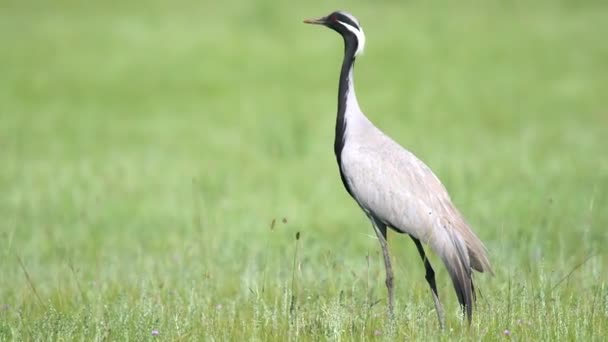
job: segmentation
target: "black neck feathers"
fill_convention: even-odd
[[[344,147],[347,122],[346,123],[347,97],[352,89],[348,88],[353,86],[349,78],[352,77],[352,69],[354,68],[355,56],[358,44],[356,38],[352,36],[344,36],[344,42],[345,46],[344,53],[344,58],[342,64],[339,80],[338,97],[338,105],[335,132],[334,150],[338,165],[339,166],[341,179],[347,191],[352,195],[350,188],[345,178],[342,168],[341,154]]]
[[[334,151],[339,165],[341,166],[341,153],[345,142],[346,120],[345,116],[347,108],[346,109],[347,97],[349,93],[351,71],[354,67],[355,55],[357,48],[357,40],[352,36],[344,36],[344,43],[345,44],[344,55],[339,80],[337,117],[336,122],[335,132]]]

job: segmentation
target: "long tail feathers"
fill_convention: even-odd
[[[441,256],[447,268],[451,278],[459,301],[470,323],[472,315],[472,306],[476,299],[475,289],[472,277],[472,271],[493,273],[487,253],[487,250],[481,241],[473,232],[466,221],[455,207],[450,202],[446,207],[446,211],[450,213],[449,218],[442,222],[443,230],[437,230],[446,234],[442,234],[443,249],[436,250]]]
[[[449,241],[441,256],[451,278],[458,299],[463,311],[466,315],[470,323],[472,316],[472,307],[476,298],[473,285],[471,264],[466,242],[454,231],[449,231]]]

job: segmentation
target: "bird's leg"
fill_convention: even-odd
[[[425,277],[430,287],[433,297],[436,311],[441,329],[445,329],[445,324],[444,311],[439,299],[437,290],[436,286],[435,275],[434,271],[426,255],[422,245],[420,241],[412,236],[410,236],[414,242],[422,259],[424,263],[426,273]]]
[[[388,249],[387,238],[387,225],[374,218],[371,219],[374,229],[376,233],[382,249],[385,267],[386,274],[386,278],[385,282],[388,292],[388,311],[389,317],[394,318],[393,309],[394,304],[393,287],[394,289],[393,280],[393,274],[390,257]]]

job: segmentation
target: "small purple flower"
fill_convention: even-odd
[[[503,335],[509,337],[511,336],[511,333],[509,329],[505,329],[503,332]]]
[[[160,334],[158,330],[152,330],[151,335],[154,336],[159,336],[159,334]]]

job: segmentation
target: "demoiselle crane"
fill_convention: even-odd
[[[334,150],[343,184],[347,191],[362,209],[371,222],[382,249],[386,273],[386,285],[388,292],[388,311],[392,317],[394,304],[393,287],[393,274],[387,242],[387,227],[411,237],[423,261],[426,273],[425,277],[431,290],[440,326],[445,327],[444,313],[437,291],[434,271],[424,251],[423,243],[429,246],[443,261],[452,280],[455,291],[463,311],[470,323],[475,293],[472,276],[472,270],[492,273],[486,249],[464,218],[452,202],[446,189],[427,165],[380,130],[361,111],[355,93],[353,71],[356,58],[361,54],[365,45],[365,35],[358,20],[348,12],[336,11],[322,18],[305,20],[309,24],[323,25],[339,33],[344,39],[344,55],[339,78],[337,116],[335,131]]]

